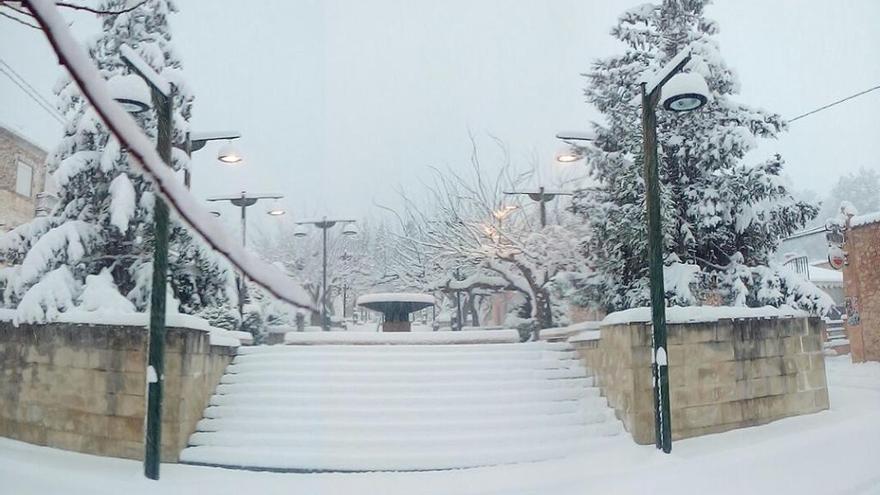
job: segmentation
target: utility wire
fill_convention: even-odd
[[[29,88],[31,92],[46,104],[52,111],[60,116],[60,115],[54,107],[52,103],[48,100],[35,88],[20,74],[13,69],[6,61],[0,58],[0,65],[4,65],[9,72],[10,72]]]
[[[818,108],[814,110],[805,113],[788,120],[789,123],[793,122],[802,118],[816,113],[834,106],[857,97],[879,89],[880,89],[880,85],[878,85],[873,87],[855,94],[849,96]]]
[[[38,92],[24,80],[20,81],[14,77],[11,73],[2,67],[0,67],[0,73],[4,74],[26,94],[53,118],[61,124],[63,125],[65,121],[54,108],[52,108]],[[3,65],[9,66],[4,63]]]

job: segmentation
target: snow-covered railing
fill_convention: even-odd
[[[107,81],[102,77],[85,50],[75,39],[52,0],[30,0],[27,4],[49,41],[62,64],[66,66],[84,96],[93,106],[96,112],[119,141],[128,151],[155,185],[157,192],[180,217],[205,239],[211,247],[219,252],[252,281],[282,300],[299,307],[314,309],[309,297],[299,284],[270,265],[248,252],[236,241],[227,236],[221,225],[189,192],[161,158],[150,139],[144,134],[135,121],[110,95]]]

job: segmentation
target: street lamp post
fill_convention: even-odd
[[[267,199],[278,200],[283,198],[284,196],[280,194],[250,194],[243,191],[238,195],[208,197],[207,201],[212,202],[227,201],[235,206],[240,208],[242,246],[246,248],[247,208],[254,205],[260,200]],[[243,310],[246,293],[246,289],[244,275],[239,275],[238,300],[238,308],[240,317],[244,322],[244,314]],[[274,216],[283,214],[283,210],[275,209],[266,213]]]
[[[154,242],[152,284],[151,292],[147,382],[147,400],[144,469],[144,474],[148,479],[159,480],[161,444],[161,416],[164,375],[164,352],[169,226],[169,212],[167,204],[157,196],[154,208]],[[120,47],[121,58],[135,74],[149,86],[152,103],[156,111],[157,123],[157,151],[166,164],[171,165],[172,137],[172,85],[163,79],[128,46]],[[117,98],[129,112],[138,113],[148,109],[146,103],[137,99]]]
[[[648,231],[648,254],[654,354],[652,361],[652,372],[654,381],[655,423],[656,447],[667,453],[671,452],[671,431],[669,393],[666,316],[665,311],[665,292],[663,274],[663,249],[660,205],[661,201],[658,166],[656,105],[662,100],[665,109],[677,112],[685,112],[695,110],[703,106],[708,100],[709,95],[706,83],[698,74],[681,72],[692,57],[690,47],[680,53],[654,76],[655,82],[641,81],[644,178],[646,189],[646,200]],[[664,91],[664,85],[669,83],[669,89]]]
[[[648,256],[652,320],[652,344],[653,348],[652,369],[655,418],[655,433],[656,447],[667,453],[671,452],[671,429],[669,395],[667,340],[663,270],[663,249],[660,205],[661,201],[658,166],[656,106],[662,103],[664,109],[675,112],[687,112],[699,109],[709,101],[710,95],[706,82],[699,74],[681,72],[692,58],[691,48],[687,47],[656,73],[640,82],[641,89],[644,177],[646,192],[646,206],[648,237]],[[575,148],[571,154],[558,156],[557,160],[564,162],[574,161],[584,155],[577,141],[594,141],[595,135],[591,133],[560,133],[556,136]]]
[[[164,351],[169,228],[169,214],[168,205],[158,197],[154,207],[154,237],[153,268],[151,288],[148,363],[147,375],[148,379],[145,439],[144,471],[146,478],[159,480],[161,444],[161,421],[164,383]],[[173,85],[156,72],[129,45],[122,45],[119,49],[121,59],[134,74],[115,76],[108,81],[114,99],[128,112],[134,114],[148,110],[151,105],[155,108],[157,121],[157,151],[166,164],[171,165],[173,124]],[[215,139],[234,139],[241,136],[236,132],[195,134],[192,139],[188,134],[184,152],[188,155],[204,146],[207,141]],[[185,170],[184,182],[189,189],[189,170]],[[224,161],[222,151],[220,159]]]
[[[322,292],[321,296],[322,320],[322,327],[323,331],[329,331],[329,316],[327,312],[327,242],[328,230],[338,223],[344,223],[343,235],[357,235],[357,229],[355,225],[356,220],[352,219],[328,219],[324,217],[320,220],[295,222],[298,227],[294,232],[295,237],[305,237],[307,233],[303,226],[308,225],[313,225],[322,230],[322,249],[323,253],[322,262]]]
[[[537,190],[529,191],[505,191],[504,194],[509,195],[527,195],[532,200],[539,204],[540,212],[540,220],[542,228],[546,227],[546,203],[553,200],[558,196],[570,196],[574,193],[559,191],[548,191],[541,185]]]

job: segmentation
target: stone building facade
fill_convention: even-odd
[[[880,211],[873,214],[850,217],[848,223],[844,248],[847,254],[847,262],[843,269],[844,275],[846,330],[850,343],[853,362],[872,361],[880,361]]]
[[[45,190],[46,180],[46,151],[24,137],[0,125],[0,232],[5,232],[32,219],[35,215],[38,196]]]

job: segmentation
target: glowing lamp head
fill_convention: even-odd
[[[267,214],[271,216],[281,216],[285,214],[286,212],[284,209],[278,206],[273,206],[272,208],[267,211]]]
[[[556,161],[560,163],[566,164],[576,162],[580,160],[584,157],[583,152],[577,148],[568,148],[560,150],[556,153]]]
[[[239,164],[244,160],[239,152],[231,143],[227,143],[220,148],[218,152],[218,160],[224,163],[231,164]]]

